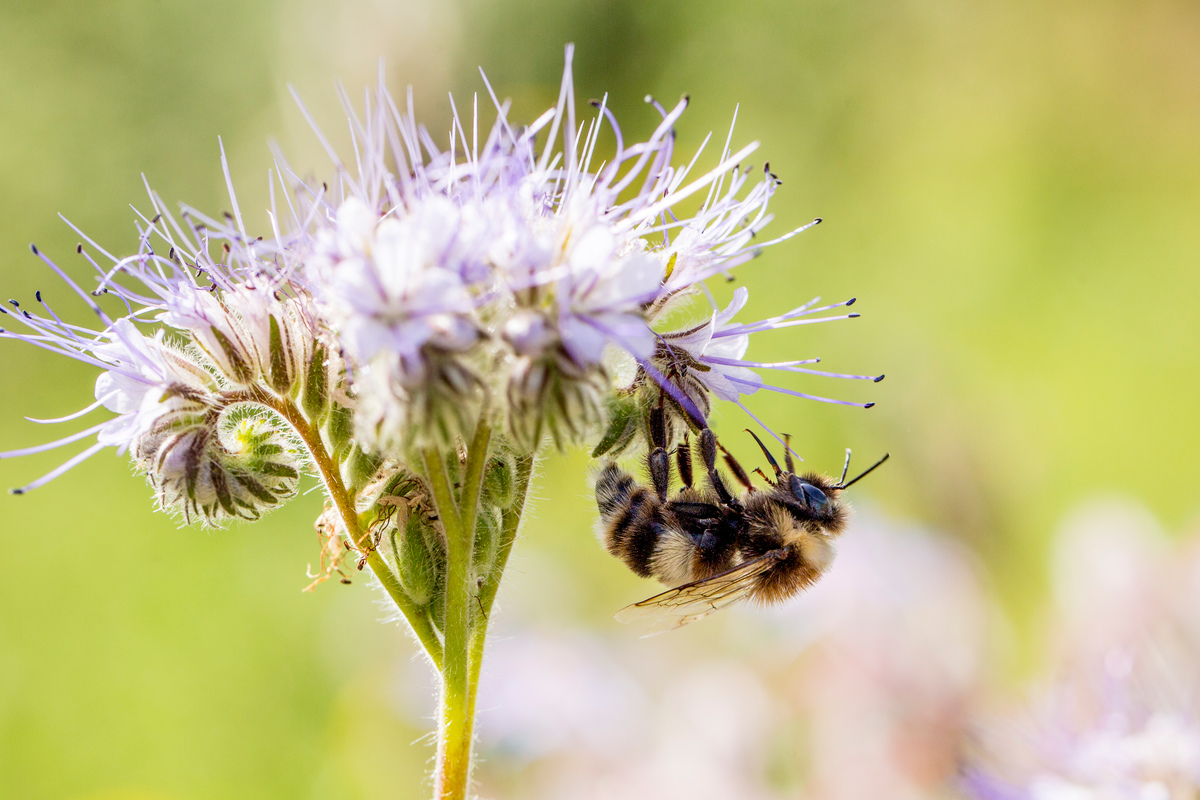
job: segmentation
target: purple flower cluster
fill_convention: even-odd
[[[672,330],[668,317],[706,294],[704,280],[727,272],[820,220],[763,243],[755,237],[773,218],[767,207],[780,182],[768,171],[742,168],[758,143],[733,150],[731,132],[711,169],[698,167],[708,139],[686,164],[675,164],[675,128],[688,103],[657,109],[662,120],[646,140],[629,144],[604,100],[585,121],[577,120],[569,49],[558,103],[526,128],[509,123],[507,106],[486,86],[497,113],[493,126],[480,134],[478,108],[467,124],[455,111],[445,149],[381,85],[358,114],[348,105],[357,166],[350,170],[317,131],[336,167],[329,184],[307,184],[280,158],[281,205],[272,200],[271,237],[250,237],[230,185],[233,213],[218,221],[188,208],[176,219],[151,192],[155,216],[141,219],[142,246],[136,255],[117,259],[92,242],[84,254],[100,272],[97,291],[87,293],[46,260],[98,314],[101,326],[93,331],[65,323],[46,307],[13,315],[25,328],[3,334],[99,366],[95,403],[70,419],[103,407],[119,416],[47,446],[1,454],[18,455],[97,436],[95,444],[28,489],[38,486],[106,445],[131,450],[157,487],[164,503],[214,516],[258,512],[253,496],[276,498],[286,486],[267,487],[262,474],[226,466],[237,447],[221,429],[234,409],[255,401],[294,402],[318,425],[340,459],[354,453],[402,460],[410,447],[454,441],[481,414],[490,415],[525,450],[543,440],[582,441],[602,430],[615,399],[668,403],[676,418],[693,427],[706,425],[713,398],[735,402],[762,389],[839,403],[765,383],[761,370],[833,376],[809,367],[816,359],[771,363],[746,359],[751,334],[857,315],[819,315],[852,304],[807,305],[757,323],[734,321],[749,297],[743,287],[724,311],[714,307],[695,324]],[[296,466],[281,423],[269,415],[251,416],[259,453],[278,450],[280,478]],[[109,316],[92,297],[115,294],[125,314]],[[681,214],[679,205],[698,196],[704,200],[693,214]]]

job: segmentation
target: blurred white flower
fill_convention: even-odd
[[[1127,503],[1109,501],[1087,505],[1069,519],[1058,536],[1054,569],[1055,623],[1052,628],[1059,677],[1042,691],[1031,710],[1015,720],[993,720],[980,731],[981,746],[966,767],[963,785],[979,800],[1069,800],[1086,797],[1096,800],[1189,800],[1200,794],[1200,641],[1191,634],[1200,628],[1200,607],[1188,602],[1187,585],[1195,578],[1195,563],[1170,547],[1156,524],[1143,509]]]

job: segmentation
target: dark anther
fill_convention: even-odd
[[[861,316],[859,313],[855,312],[848,315],[849,318],[857,318]]]
[[[41,303],[42,299],[40,290],[36,290],[38,291],[35,291],[35,297],[37,302]]]
[[[846,301],[845,305],[848,307],[852,305],[856,302],[857,297],[853,297]]]
[[[19,302],[14,299],[9,299],[9,303],[16,308],[20,309],[20,305]]]
[[[876,404],[873,402],[871,402],[864,405],[863,408],[871,408]]]
[[[157,214],[151,219],[151,224],[155,224],[157,223],[161,220],[162,216],[161,214]]]
[[[18,488],[14,488],[9,490],[10,494],[15,495],[20,495],[25,494],[23,490]]]
[[[30,247],[31,251],[35,254],[39,254],[39,250],[38,249],[34,243],[30,243]]]
[[[77,245],[77,249],[76,250],[77,254],[82,254],[83,252],[83,247],[82,243],[78,243]]]
[[[814,218],[813,224],[819,224],[823,222],[823,218]]]
[[[881,381],[885,378],[885,374],[881,374],[881,375],[873,379],[873,383],[877,383]]]

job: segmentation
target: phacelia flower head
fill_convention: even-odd
[[[468,125],[454,112],[447,143],[441,144],[381,87],[360,114],[347,107],[358,148],[353,171],[330,149],[337,173],[333,188],[291,181],[289,202],[299,232],[286,236],[280,252],[337,336],[361,414],[356,430],[366,445],[380,449],[460,433],[459,411],[481,402],[501,412],[510,434],[534,442],[544,433],[576,441],[604,420],[607,396],[615,392],[667,395],[690,426],[705,426],[713,398],[735,401],[761,388],[814,397],[764,383],[758,368],[831,375],[800,367],[815,359],[773,365],[745,360],[750,334],[840,317],[812,316],[854,301],[817,308],[812,303],[782,316],[745,325],[732,320],[748,298],[740,289],[731,307],[684,331],[663,330],[664,319],[699,293],[706,279],[741,265],[771,245],[811,226],[803,226],[765,243],[754,237],[772,218],[767,207],[780,181],[767,169],[758,173],[742,167],[758,143],[732,150],[732,130],[713,167],[698,168],[708,140],[686,164],[673,164],[677,124],[688,104],[686,98],[669,110],[653,102],[662,119],[646,140],[630,144],[603,99],[588,122],[577,121],[569,50],[558,103],[526,128],[515,127],[488,86],[498,117],[481,136],[478,109]],[[678,208],[695,195],[705,197],[698,211],[684,214]],[[613,364],[633,364],[634,372],[619,376]]]
[[[21,317],[32,331],[18,337],[100,366],[102,405],[120,416],[79,437],[131,450],[165,502],[198,511],[239,506],[199,464],[227,463],[239,449],[223,424],[242,402],[276,409],[293,402],[323,433],[350,484],[372,480],[371,470],[418,447],[450,444],[465,436],[482,410],[524,450],[551,436],[556,442],[585,441],[613,424],[614,409],[668,402],[674,426],[706,427],[715,400],[739,404],[760,389],[840,403],[766,382],[762,370],[876,380],[811,370],[814,359],[767,363],[748,359],[753,334],[856,315],[819,315],[854,302],[806,306],[755,323],[738,321],[750,294],[741,287],[725,310],[714,308],[688,327],[671,325],[705,291],[703,281],[746,263],[769,245],[796,235],[811,223],[762,243],[756,236],[773,218],[767,208],[780,182],[770,171],[745,166],[757,143],[734,149],[732,128],[715,162],[701,167],[709,138],[685,164],[675,162],[676,128],[688,104],[686,97],[670,109],[650,101],[659,118],[647,139],[630,143],[603,99],[583,122],[576,117],[570,48],[557,103],[527,127],[514,126],[488,85],[496,121],[481,132],[478,102],[469,125],[454,111],[448,139],[440,142],[381,86],[358,113],[347,106],[356,147],[353,171],[329,148],[336,172],[329,183],[307,184],[279,157],[283,204],[272,203],[269,237],[251,236],[230,184],[231,213],[216,219],[190,208],[174,216],[151,191],[154,215],[140,220],[141,246],[132,257],[114,257],[89,238],[83,254],[100,273],[96,292],[116,297],[126,313],[109,317],[77,284],[71,286],[102,315],[97,331],[78,330],[51,317]],[[291,452],[267,430],[287,422],[266,413],[243,438]],[[241,481],[244,498],[288,494],[259,477]],[[617,422],[632,432],[629,413]]]

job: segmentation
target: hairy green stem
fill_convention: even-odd
[[[479,590],[477,601],[480,619],[473,628],[470,645],[470,710],[473,715],[491,611],[522,518],[531,480],[535,454],[531,452],[517,458],[513,504],[503,512],[499,548],[494,566]]]
[[[443,646],[425,610],[414,603],[391,570],[373,547],[362,528],[354,501],[344,483],[337,465],[326,449],[318,431],[309,423],[299,408],[289,401],[273,397],[261,397],[256,400],[279,414],[300,437],[329,497],[337,509],[347,533],[354,545],[367,553],[367,563],[404,616],[436,668],[442,669]]]
[[[444,646],[440,724],[434,797],[440,800],[466,800],[469,783],[474,716],[472,673],[470,660],[473,618],[471,604],[476,597],[472,565],[476,523],[484,469],[492,430],[482,414],[468,449],[460,499],[457,504],[446,472],[444,455],[435,448],[425,449],[423,456],[437,512],[445,533],[447,558],[445,592]]]
[[[451,486],[443,452],[433,447],[421,452],[431,494],[446,540],[445,617],[440,638],[427,609],[413,602],[388,564],[375,549],[358,513],[353,493],[347,489],[338,466],[323,443],[321,435],[294,403],[284,398],[258,393],[247,401],[260,403],[279,414],[299,436],[349,537],[409,623],[441,677],[442,690],[434,800],[465,800],[468,796],[477,691],[490,612],[521,521],[535,458],[532,453],[517,458],[513,505],[503,512],[498,550],[494,566],[483,580],[475,579],[473,559],[480,498],[492,431],[483,414],[469,445],[461,487]]]
[[[517,458],[513,504],[503,512],[499,546],[494,566],[479,590],[477,597],[479,615],[471,633],[469,658],[470,662],[469,693],[467,709],[473,719],[478,697],[478,689],[491,611],[505,567],[513,546],[522,517],[531,479],[535,456],[533,452]]]

